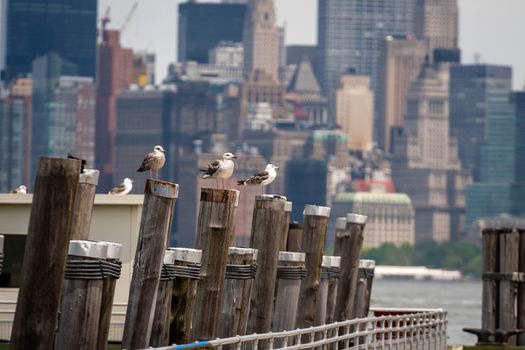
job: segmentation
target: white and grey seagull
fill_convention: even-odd
[[[271,183],[275,180],[277,174],[276,170],[280,168],[272,164],[267,164],[265,170],[258,172],[252,176],[245,180],[239,180],[237,185],[258,185],[265,186]]]
[[[21,185],[11,190],[9,193],[16,194],[27,194],[27,187],[25,185]]]
[[[147,154],[138,170],[136,171],[140,172],[149,171],[150,173],[151,178],[154,171],[156,173],[156,177],[158,180],[158,172],[163,166],[165,162],[165,157],[164,153],[165,151],[162,146],[157,145],[154,148],[153,152]]]
[[[215,178],[217,181],[217,188],[218,186],[218,179],[222,179],[222,187],[224,190],[224,181],[232,176],[234,169],[234,163],[232,159],[238,158],[236,156],[229,152],[223,154],[222,159],[215,160],[208,164],[207,169],[201,169],[204,173],[201,178]]]
[[[128,194],[132,189],[133,185],[133,180],[129,179],[130,178],[125,178],[122,183],[117,186],[116,186],[111,190],[107,193],[113,195],[120,195],[120,196]]]

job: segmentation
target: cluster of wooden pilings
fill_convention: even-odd
[[[256,196],[253,214],[250,248],[234,247],[234,224],[240,191],[201,188],[195,248],[167,247],[179,188],[177,184],[149,179],[145,185],[144,202],[122,341],[122,349],[136,349],[246,334],[302,328],[368,315],[374,263],[360,259],[366,216],[351,214],[337,219],[334,256],[324,256],[330,207],[305,205],[302,223],[290,223],[291,203],[281,196],[271,195]],[[98,172],[81,173],[78,160],[42,158],[36,180],[19,296],[11,340],[13,349],[105,349],[115,282],[120,272],[119,245],[115,243],[87,241]]]
[[[525,229],[511,228],[490,228],[482,230],[483,260],[482,311],[482,329],[464,328],[465,331],[476,334],[480,345],[514,345],[525,346]]]

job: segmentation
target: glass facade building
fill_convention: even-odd
[[[80,76],[95,77],[97,28],[97,0],[9,0],[7,4],[6,59],[6,81],[19,75],[31,72],[32,62],[35,58],[50,52],[54,52],[76,65]]]

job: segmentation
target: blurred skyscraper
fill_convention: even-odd
[[[525,137],[522,136],[525,135],[525,91],[512,92],[511,98],[516,120],[516,143],[514,153],[515,151],[515,176],[512,191],[512,200],[513,204],[512,213],[518,215],[525,216]]]
[[[333,95],[338,83],[339,75],[351,68],[355,68],[358,74],[371,76],[371,88],[375,92],[378,84],[378,72],[381,43],[387,35],[398,34],[415,34],[415,0],[392,0],[386,1],[364,0],[318,0],[318,40],[320,59],[321,85],[326,96],[333,101]],[[336,121],[332,104],[331,121]]]
[[[77,75],[95,78],[97,28],[97,0],[34,0],[29,2],[25,0],[8,0],[7,5],[6,56],[6,81],[20,74],[26,74],[31,72],[33,60],[37,57],[52,52],[56,53],[78,67]]]
[[[195,61],[201,63],[209,63],[209,51],[222,41],[239,42],[243,42],[243,29],[246,7],[246,5],[241,2],[207,3],[200,3],[193,1],[189,1],[179,5],[178,14],[178,38],[177,42],[179,62],[190,61]]]
[[[463,167],[472,171],[473,179],[477,182],[480,178],[480,153],[481,147],[487,140],[487,123],[489,116],[488,105],[488,98],[495,94],[506,95],[510,93],[512,85],[512,67],[480,64],[460,65],[451,67],[450,80],[450,126],[452,135],[456,137],[459,143],[459,155]]]
[[[5,48],[6,32],[6,10],[7,0],[0,0],[0,73],[1,75],[3,71],[5,66],[5,58],[6,51],[5,53],[6,46]],[[3,80],[0,75],[0,88],[3,86]]]

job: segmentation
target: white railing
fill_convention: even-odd
[[[154,350],[210,349],[253,350],[282,349],[320,349],[324,350],[347,349],[424,350],[447,350],[446,339],[447,312],[441,309],[421,311],[411,312],[401,315],[389,315],[350,320],[319,326],[296,330],[239,336],[229,338],[195,342],[190,344],[161,347]]]

